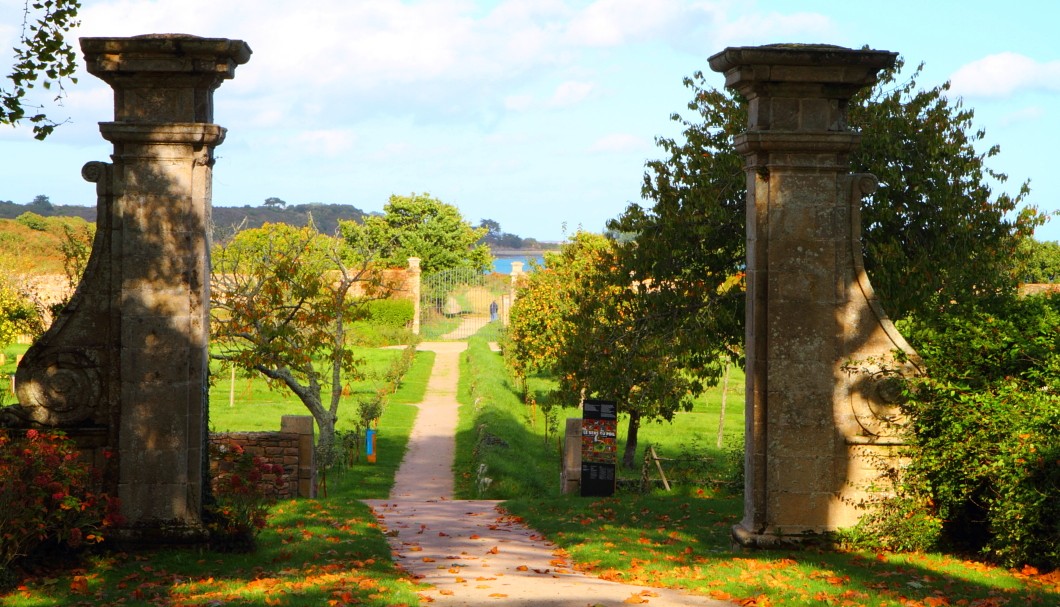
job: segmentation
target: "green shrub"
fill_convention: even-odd
[[[414,312],[414,303],[406,299],[379,299],[367,303],[367,318],[372,324],[390,327],[405,328],[412,323]]]
[[[16,218],[17,222],[33,230],[40,231],[46,231],[48,227],[48,222],[46,218],[38,214],[28,211],[23,213]]]
[[[942,520],[942,539],[961,550],[976,550],[1006,565],[1030,564],[1045,568],[1060,566],[1060,398],[1060,298],[1039,296],[1020,299],[1004,298],[959,306],[955,304],[931,320],[909,321],[901,327],[926,362],[928,374],[911,382],[907,407],[914,420],[912,461],[898,484],[899,500],[912,495],[924,496],[931,515]],[[896,515],[903,515],[900,501],[888,508]]]

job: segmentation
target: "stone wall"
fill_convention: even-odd
[[[221,464],[215,456],[215,447],[228,448],[232,445],[237,445],[253,456],[263,458],[267,464],[277,464],[283,467],[283,486],[276,490],[274,477],[263,479],[277,499],[300,497],[315,497],[315,466],[313,444],[313,419],[306,416],[284,416],[280,431],[211,433],[209,437],[211,478],[215,478]]]

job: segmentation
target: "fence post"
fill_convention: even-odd
[[[579,490],[581,478],[582,418],[566,418],[563,463],[561,475],[561,493],[565,494],[574,493]]]

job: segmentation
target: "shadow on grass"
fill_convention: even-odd
[[[581,568],[608,579],[685,588],[726,600],[750,600],[766,596],[770,605],[969,605],[979,607],[1010,605],[1050,606],[1060,604],[1060,591],[1042,578],[1036,578],[978,563],[941,555],[844,552],[810,548],[804,549],[748,551],[732,549],[729,533],[742,512],[742,498],[692,495],[631,495],[602,499],[569,498],[509,501],[505,508],[570,552]]]
[[[290,500],[275,505],[269,528],[259,536],[259,548],[252,554],[222,554],[199,548],[170,548],[131,553],[106,553],[88,557],[83,568],[51,573],[26,580],[18,589],[0,597],[0,606],[82,606],[113,605],[142,606],[173,605],[249,605],[320,606],[337,599],[346,604],[385,606],[419,604],[415,584],[391,562],[389,549],[367,506],[336,491],[330,501]]]
[[[456,455],[454,466],[455,495],[462,499],[504,499],[521,496],[544,496],[557,494],[559,483],[559,456],[557,443],[553,440],[547,441],[528,426],[529,410],[520,400],[520,393],[508,378],[500,355],[490,350],[487,342],[482,336],[475,336],[469,342],[468,349],[462,357],[458,398],[461,404],[456,440]]]

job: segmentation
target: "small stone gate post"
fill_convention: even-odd
[[[859,201],[876,187],[873,176],[848,174],[848,156],[859,143],[860,135],[847,127],[847,102],[856,91],[874,83],[878,72],[895,64],[896,52],[861,51],[829,46],[779,45],[726,49],[709,59],[711,69],[725,74],[726,86],[739,91],[748,101],[748,129],[734,141],[746,161],[747,189],[746,425],[744,518],[734,529],[734,538],[746,545],[767,545],[826,532],[855,523],[861,513],[856,507],[873,472],[867,453],[888,457],[898,419],[894,375],[917,372],[912,363],[895,364],[892,353],[903,349],[913,362],[917,358],[879,307],[861,261]]]
[[[414,307],[414,311],[412,325],[412,333],[416,335],[420,335],[421,325],[421,288],[422,272],[420,267],[421,259],[417,257],[410,257],[408,260],[408,270],[409,282],[411,286],[411,296]]]
[[[107,454],[104,466],[106,489],[120,498],[125,524],[111,537],[128,542],[201,541],[205,536],[202,511],[206,472],[211,194],[213,148],[224,140],[225,129],[213,123],[213,91],[251,56],[243,41],[178,35],[151,35],[126,38],[81,38],[88,71],[114,88],[114,121],[100,123],[101,134],[114,145],[111,163],[89,162],[82,175],[97,186],[98,203],[97,233],[84,277],[68,305],[45,335],[29,350],[16,375],[21,416],[46,426],[70,428],[75,438],[91,438],[81,446]]]

